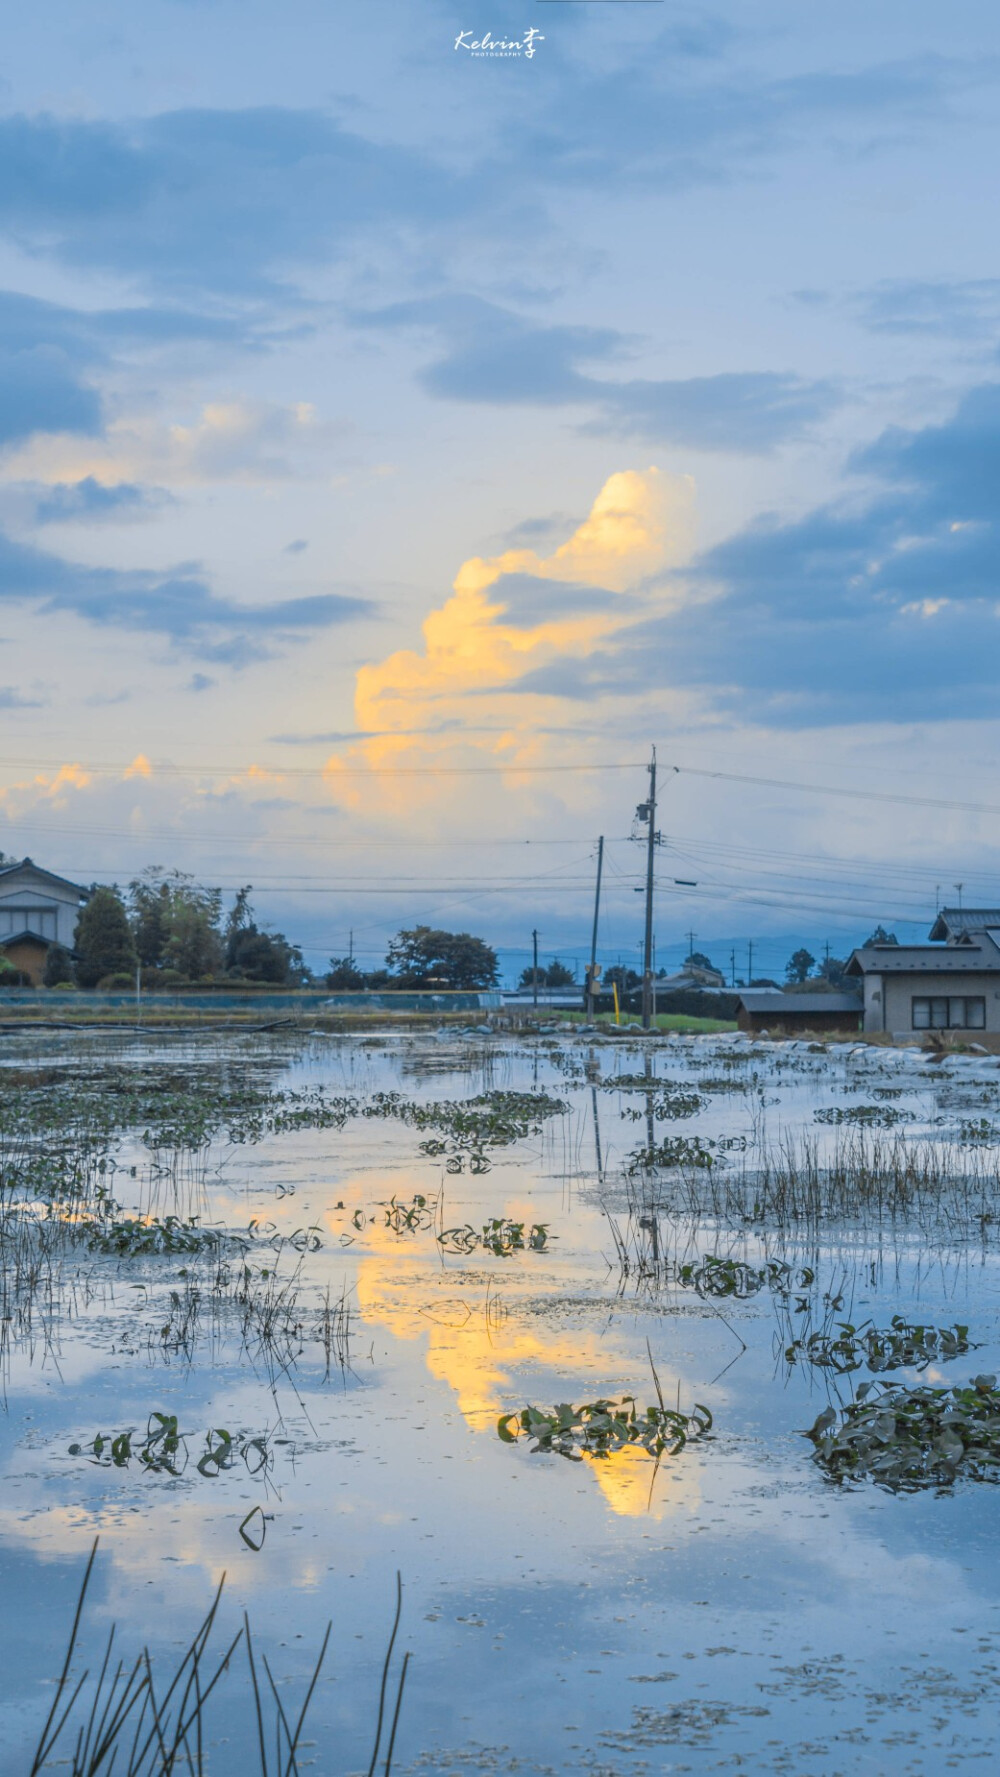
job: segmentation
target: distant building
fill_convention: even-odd
[[[47,951],[55,942],[72,951],[77,918],[88,893],[85,889],[36,865],[29,857],[17,864],[0,868],[0,954],[37,984],[41,982]]]
[[[779,989],[763,990],[741,990],[737,995],[736,1012],[739,1029],[751,1034],[766,1031],[774,1035],[808,1031],[823,1032],[856,1033],[862,1029],[863,1004],[860,994],[828,991],[806,992],[786,992]]]
[[[1000,909],[944,908],[935,917],[926,945],[875,944],[853,951],[844,974],[859,981],[864,996],[864,1031],[884,1031],[898,1036],[949,1031],[1000,1033]]]
[[[654,988],[657,993],[701,988],[724,989],[726,984],[724,975],[717,969],[686,961],[679,971],[671,975],[659,974],[654,979]]]

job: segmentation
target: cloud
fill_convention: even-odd
[[[939,336],[962,340],[980,338],[995,339],[1000,315],[1000,279],[987,278],[968,280],[886,280],[855,296],[850,304],[854,313],[868,329],[876,333],[894,335]]]
[[[682,687],[699,692],[705,707],[758,722],[804,727],[820,724],[996,716],[1000,710],[1000,523],[994,495],[1000,473],[1000,384],[971,390],[946,423],[909,431],[892,427],[850,462],[870,482],[868,499],[816,509],[793,521],[763,518],[700,556],[682,570],[683,583],[704,595],[618,628],[581,659],[537,663],[520,681],[521,692],[590,702],[602,696],[633,698]]]
[[[690,547],[693,483],[652,469],[613,474],[601,490],[588,516],[560,546],[543,556],[528,547],[464,561],[455,578],[451,595],[425,618],[421,650],[404,649],[358,669],[354,704],[358,728],[366,738],[328,761],[324,777],[335,794],[350,799],[355,792],[346,769],[353,763],[383,764],[414,748],[440,758],[445,749],[484,749],[492,757],[514,758],[536,744],[523,730],[524,698],[510,696],[527,674],[556,662],[588,656],[635,614],[637,590],[662,564],[681,560]],[[408,797],[415,807],[411,783],[382,792]]]
[[[167,573],[87,567],[0,535],[0,602],[33,602],[45,616],[64,610],[97,625],[163,636],[186,650],[225,664],[242,665],[304,636],[373,612],[372,602],[357,595],[335,592],[250,605],[218,596],[189,564]]]
[[[239,109],[192,109],[118,122],[10,114],[0,120],[0,161],[6,170],[0,193],[0,226],[25,250],[54,256],[66,263],[124,272],[163,288],[245,294],[284,288],[291,266],[336,261],[361,232],[373,233],[390,222],[417,228],[472,208],[472,182],[413,151],[364,139],[321,112],[263,107]]]
[[[307,539],[298,538],[294,540],[285,546],[284,553],[289,554],[299,554],[308,549],[309,543]]]
[[[613,329],[561,324],[540,325],[478,298],[444,297],[396,304],[353,316],[356,326],[393,330],[414,327],[435,339],[445,350],[417,378],[431,396],[479,404],[589,407],[593,414],[581,427],[585,432],[704,450],[766,452],[799,435],[836,405],[837,392],[829,380],[809,381],[785,372],[730,372],[684,379],[613,379],[588,374],[581,365],[620,361],[634,343]]]
[[[0,349],[0,447],[40,431],[91,432],[100,424],[102,408],[98,394],[80,380],[66,353],[55,346],[38,345],[20,350]]]
[[[0,685],[0,710],[11,710],[43,707],[44,699],[27,697],[13,687]]]
[[[126,481],[105,487],[91,475],[76,482],[55,482],[38,500],[34,515],[36,524],[72,522],[95,523],[145,516],[167,504],[172,497],[165,490],[158,488],[146,488]]]
[[[320,424],[308,403],[284,405],[238,399],[206,404],[191,425],[165,424],[153,418],[139,417],[111,422],[100,439],[82,439],[63,434],[37,437],[7,457],[8,476],[56,484],[90,482],[105,488],[151,482],[160,487],[177,487],[221,482],[259,484],[293,476],[299,455],[330,439],[331,429]]]

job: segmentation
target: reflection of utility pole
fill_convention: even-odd
[[[601,835],[598,842],[597,869],[590,963],[587,979],[586,1006],[586,1017],[588,1022],[592,1022],[594,1017],[594,1004],[596,989],[596,976],[597,966],[596,959],[604,839]]]
[[[642,1005],[642,1025],[644,1030],[651,1028],[653,1007],[652,966],[654,871],[655,848],[657,842],[656,823],[656,755],[654,746],[648,771],[650,780],[648,803],[640,805],[639,816],[648,822],[647,843],[646,891]]]
[[[598,1183],[603,1185],[603,1165],[601,1147],[597,1090],[596,1085],[592,1085],[592,1106],[597,1169]]]
[[[533,973],[532,977],[533,989],[533,1005],[537,1008],[538,1000],[538,932],[536,928],[532,933],[533,947]]]

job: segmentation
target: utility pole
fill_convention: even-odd
[[[693,955],[694,949],[694,941],[697,935],[692,929],[687,934],[689,941],[689,950],[688,955],[689,959]]]
[[[748,986],[752,984],[753,976],[752,960],[753,956],[753,941],[748,939]]]
[[[604,837],[600,835],[598,843],[597,868],[590,962],[587,980],[586,1007],[586,1021],[592,1024],[594,1016],[594,1002],[596,990],[596,959],[603,856]]]
[[[349,933],[349,947],[348,960],[350,965],[353,966],[353,929],[351,929]]]
[[[653,992],[653,971],[652,966],[654,867],[656,840],[656,754],[654,746],[648,771],[650,780],[649,795],[644,815],[640,804],[640,817],[648,821],[647,844],[646,892],[643,966],[642,1025],[644,1030],[649,1030],[652,1022]]]
[[[533,947],[533,1005],[537,1008],[538,1000],[538,932],[536,928],[532,933]]]
[[[735,964],[735,947],[731,951],[731,984],[734,990],[736,985]]]

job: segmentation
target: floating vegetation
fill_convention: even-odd
[[[531,1453],[555,1453],[579,1462],[585,1454],[602,1459],[627,1446],[640,1446],[656,1457],[679,1452],[686,1443],[709,1434],[713,1421],[709,1409],[696,1403],[689,1416],[660,1404],[638,1411],[634,1397],[626,1396],[620,1400],[602,1399],[575,1407],[564,1403],[547,1412],[528,1405],[521,1412],[503,1415],[498,1419],[497,1433],[504,1442],[514,1443],[521,1437],[532,1439]]]
[[[789,1364],[802,1361],[843,1374],[850,1373],[864,1366],[876,1373],[903,1368],[925,1369],[930,1363],[950,1360],[975,1348],[968,1336],[969,1326],[959,1324],[944,1328],[909,1323],[903,1315],[894,1315],[889,1329],[879,1329],[870,1320],[857,1327],[849,1322],[839,1322],[835,1331],[820,1329],[805,1337],[795,1339],[785,1347],[784,1356]]]
[[[647,1105],[641,1108],[626,1107],[624,1117],[636,1121],[650,1114],[657,1121],[680,1120],[693,1116],[704,1107],[704,1099],[696,1093],[670,1089],[657,1096],[650,1096]]]
[[[74,1230],[80,1234],[90,1250],[124,1257],[154,1254],[197,1253],[217,1246],[225,1237],[220,1231],[200,1227],[195,1216],[184,1220],[173,1214],[161,1219],[153,1217],[112,1219],[81,1217],[73,1223]]]
[[[813,1114],[816,1122],[829,1125],[840,1125],[845,1124],[869,1128],[889,1128],[907,1120],[907,1113],[887,1103],[824,1107],[816,1109]]]
[[[98,1466],[126,1469],[134,1461],[146,1472],[180,1477],[187,1467],[190,1457],[187,1434],[180,1431],[177,1416],[155,1411],[149,1415],[145,1434],[140,1437],[134,1427],[112,1434],[99,1433],[86,1444],[75,1442],[69,1446],[69,1455],[84,1456]],[[195,1463],[197,1472],[207,1478],[216,1477],[242,1460],[250,1475],[265,1473],[271,1461],[266,1436],[239,1437],[222,1428],[213,1428],[205,1434],[205,1450]]]
[[[658,1145],[640,1147],[631,1152],[625,1159],[625,1171],[629,1175],[681,1167],[692,1167],[698,1169],[710,1169],[714,1163],[713,1149],[717,1146],[713,1140],[699,1137],[675,1137],[666,1139]]]
[[[893,1493],[948,1487],[958,1478],[992,1481],[1000,1480],[1000,1395],[994,1375],[979,1375],[968,1384],[948,1388],[920,1386],[909,1388],[861,1383],[855,1400],[840,1413],[828,1406],[805,1435],[814,1443],[814,1461],[835,1481],[870,1479]]]
[[[959,1141],[963,1147],[991,1147],[1000,1144],[1000,1129],[986,1118],[982,1117],[977,1119],[963,1119],[959,1126]]]
[[[467,1255],[481,1248],[498,1257],[507,1257],[524,1250],[541,1251],[546,1248],[549,1237],[549,1225],[536,1223],[526,1229],[525,1223],[493,1217],[478,1230],[468,1224],[443,1231],[437,1238],[444,1251]]]
[[[795,1270],[784,1261],[768,1260],[761,1268],[731,1257],[724,1258],[708,1254],[697,1263],[685,1262],[678,1265],[675,1272],[676,1281],[683,1287],[693,1287],[700,1295],[744,1299],[751,1297],[766,1287],[783,1293],[810,1288],[815,1279],[815,1273],[808,1267]]]

